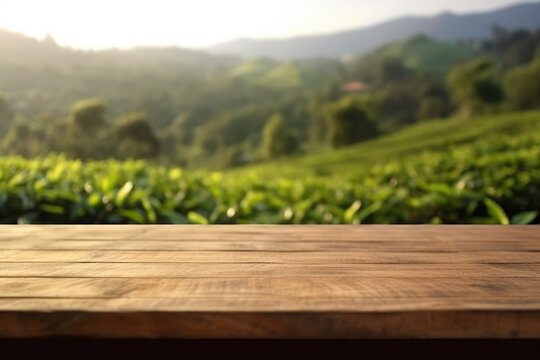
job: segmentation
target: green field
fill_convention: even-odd
[[[9,157],[0,159],[0,222],[5,223],[504,223],[537,223],[540,206],[540,111],[470,119],[466,121],[450,120],[425,122],[388,136],[337,151],[330,151],[304,157],[298,157],[222,173],[190,171],[153,165],[140,161],[113,161],[81,162],[56,155],[35,159]]]
[[[482,140],[492,140],[496,142],[498,138],[514,137],[518,138],[525,135],[540,134],[540,111],[535,111],[520,113],[514,113],[480,117],[466,120],[450,119],[428,121],[407,128],[401,131],[353,146],[337,150],[326,151],[306,156],[298,156],[231,171],[240,174],[248,172],[263,174],[267,176],[277,175],[282,176],[300,176],[308,174],[321,175],[336,175],[341,178],[345,175],[356,175],[364,172],[374,166],[398,159],[412,159],[424,153],[431,154],[445,151],[463,145],[469,145]]]

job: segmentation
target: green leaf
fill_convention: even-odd
[[[506,225],[510,224],[508,217],[502,207],[497,203],[491,199],[490,200],[489,198],[484,200],[484,204],[486,205],[488,212],[488,214],[500,224]]]
[[[150,200],[147,196],[143,196],[141,199],[142,204],[147,216],[147,218],[150,223],[154,223],[157,221],[157,217],[156,212],[155,212]]]
[[[454,190],[448,185],[444,183],[430,183],[432,184],[428,184],[424,187],[430,192],[432,192],[442,194],[450,197],[454,195]]]
[[[88,197],[87,202],[90,207],[96,207],[101,204],[101,199],[102,199],[101,195],[95,192]]]
[[[8,188],[14,188],[18,186],[23,185],[27,180],[27,174],[23,172],[19,173],[18,173],[12,177],[8,183],[7,182]]]
[[[118,211],[118,214],[123,217],[133,221],[134,222],[139,224],[143,224],[145,223],[145,219],[144,215],[140,212],[136,210],[123,209],[123,210]]]
[[[115,202],[118,207],[121,207],[132,190],[134,186],[132,182],[128,181],[123,185],[121,189],[117,192]]]
[[[347,223],[352,223],[356,214],[361,207],[362,206],[362,202],[358,200],[357,200],[346,210],[344,214],[344,218]]]
[[[196,224],[207,224],[209,223],[207,219],[205,217],[198,213],[193,211],[190,211],[188,214],[188,219],[191,223]]]
[[[43,204],[42,206],[41,204],[41,209],[45,212],[58,215],[61,215],[65,213],[65,209],[62,207],[57,205]]]
[[[527,225],[532,223],[537,217],[539,213],[538,211],[532,211],[528,212],[524,212],[517,214],[512,217],[512,219],[511,223],[517,225]]]
[[[178,168],[174,168],[169,170],[169,178],[174,181],[177,181],[181,179],[183,174],[182,170]]]

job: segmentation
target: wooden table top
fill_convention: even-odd
[[[540,228],[535,226],[209,226],[5,226],[0,226],[0,337],[74,336],[116,338],[460,338],[515,338],[540,337]]]

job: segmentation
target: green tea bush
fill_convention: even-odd
[[[32,159],[9,157],[0,158],[0,223],[158,223],[283,224],[400,223],[537,223],[540,206],[540,139],[532,135],[515,136],[500,136],[466,145],[456,146],[440,152],[429,152],[350,173],[325,176],[282,177],[268,178],[250,172],[220,173],[185,170],[152,165],[143,161],[71,161],[61,155]]]

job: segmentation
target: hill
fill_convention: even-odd
[[[223,56],[174,47],[144,47],[122,50],[82,51],[59,46],[50,36],[42,41],[19,34],[0,29],[0,97],[8,101],[16,114],[28,118],[45,114],[56,118],[64,116],[74,102],[86,98],[101,97],[106,104],[109,117],[114,118],[129,112],[144,112],[160,129],[170,125],[177,116],[187,113],[191,113],[193,122],[200,123],[215,115],[221,115],[224,110],[236,110],[253,102],[259,104],[270,97],[295,95],[283,93],[282,89],[304,89],[342,81],[343,65],[337,61],[318,60],[284,63],[266,59],[247,61],[231,56]]]
[[[537,223],[540,207],[540,112],[532,112],[492,117],[479,118],[469,122],[445,121],[430,122],[373,142],[332,153],[300,159],[293,159],[254,170],[229,173],[191,171],[152,165],[143,161],[119,161],[113,160],[84,162],[54,155],[32,159],[17,157],[0,157],[0,223],[167,223],[278,224],[283,223],[304,224],[373,223],[377,224],[424,223],[481,223],[520,224]],[[309,176],[318,169],[332,170],[334,177]],[[285,177],[286,173],[298,175],[293,179]]]
[[[504,135],[516,136],[530,134],[540,134],[540,111],[506,114],[480,117],[468,120],[450,119],[429,121],[417,124],[395,133],[343,149],[333,150],[305,156],[299,156],[231,171],[232,173],[241,174],[252,173],[264,176],[306,176],[306,174],[321,175],[333,175],[341,177],[347,174],[360,174],[374,166],[380,165],[395,160],[416,157],[424,153],[444,152],[457,145],[465,145]]]
[[[266,120],[275,113],[286,114],[291,127],[307,129],[307,98],[315,88],[344,81],[344,65],[336,60],[306,60],[299,62],[282,63],[274,61],[247,62],[235,57],[214,55],[178,48],[139,48],[127,50],[80,51],[60,46],[50,37],[42,41],[0,29],[0,154],[42,155],[56,147],[65,131],[73,105],[82,100],[99,98],[104,108],[104,131],[111,134],[121,119],[134,113],[142,114],[163,145],[160,152],[165,161],[198,166],[221,166],[236,161],[237,154],[257,149],[260,134]],[[14,141],[21,137],[20,131],[28,135],[25,141]]]
[[[110,145],[124,119],[132,119],[136,112],[147,132],[160,143],[160,152],[153,152],[155,160],[189,167],[222,169],[228,167],[256,163],[266,156],[262,151],[262,135],[268,120],[276,115],[284,118],[289,138],[296,142],[295,149],[323,148],[328,141],[329,111],[338,101],[356,98],[378,127],[378,133],[392,132],[423,119],[445,117],[458,110],[450,101],[449,90],[442,79],[455,64],[481,53],[492,57],[497,65],[506,54],[517,55],[517,66],[529,63],[539,40],[539,34],[519,33],[500,47],[498,43],[486,38],[484,43],[493,45],[476,51],[474,47],[435,40],[425,36],[419,36],[380,48],[371,54],[345,62],[334,59],[311,59],[280,61],[265,58],[250,60],[199,53],[177,48],[142,48],[129,50],[81,51],[60,47],[50,37],[42,41],[7,32],[0,32],[0,45],[3,51],[0,62],[0,153],[34,157],[53,151],[87,159],[128,156],[141,157],[138,153],[126,154],[114,145],[101,153],[101,144]],[[103,139],[97,143],[91,138],[85,151],[79,151],[79,144],[63,142],[66,132],[74,129],[74,104],[87,104],[88,98],[101,109],[98,121]],[[364,84],[364,91],[353,90],[349,84]]]
[[[333,82],[339,82],[343,80],[343,65],[336,61],[320,59],[307,59],[300,61],[281,62],[265,58],[259,58],[244,61],[234,68],[229,74],[231,78],[267,88],[287,89],[302,88],[311,88],[323,86]]]
[[[403,64],[407,68],[434,75],[438,77],[445,76],[452,67],[457,64],[479,55],[480,52],[471,47],[449,42],[442,41],[430,38],[424,35],[418,35],[408,39],[386,45],[367,55],[358,60],[365,66],[373,66],[372,60],[384,58],[390,58],[399,59]]]
[[[511,29],[523,28],[528,29],[535,29],[540,27],[540,2],[522,4],[487,12],[463,14],[456,14],[448,12],[429,17],[412,16],[395,19],[367,27],[330,34],[299,37],[287,39],[240,39],[212,46],[205,50],[212,53],[239,55],[245,57],[271,57],[277,59],[291,59],[321,57],[337,58],[350,54],[364,54],[388,43],[404,39],[421,33],[436,39],[447,41],[465,40],[472,39],[477,40],[489,37],[493,26],[497,25]]]

